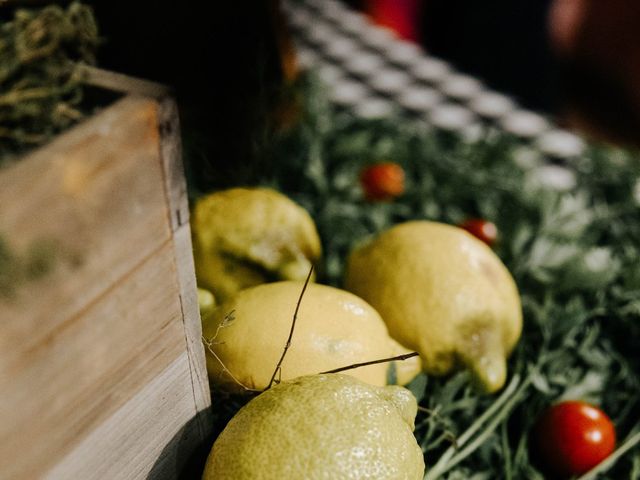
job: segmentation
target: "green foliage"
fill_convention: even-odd
[[[549,403],[568,398],[588,400],[600,405],[614,420],[621,440],[640,424],[640,355],[640,221],[640,159],[629,153],[606,148],[593,148],[571,166],[576,181],[564,186],[549,187],[542,181],[544,164],[515,139],[489,130],[481,141],[469,142],[444,132],[427,132],[402,120],[366,121],[332,110],[312,86],[307,85],[307,109],[298,126],[277,139],[270,153],[272,170],[255,181],[280,189],[308,209],[318,226],[325,252],[319,280],[340,287],[345,259],[355,244],[394,224],[413,219],[428,219],[457,224],[468,217],[481,217],[493,221],[499,228],[501,238],[496,250],[515,277],[521,291],[525,320],[523,338],[510,360],[510,376],[519,375],[523,382],[488,421],[466,441],[476,446],[439,478],[457,479],[544,478],[529,458],[528,434],[536,417]],[[478,395],[469,385],[465,372],[446,378],[420,378],[424,385],[416,432],[429,466],[437,462],[449,447],[463,448],[456,444],[472,424],[498,400]],[[358,181],[362,167],[382,160],[402,164],[407,176],[407,193],[392,203],[367,203]],[[631,448],[601,478],[619,479],[638,471],[639,448]]]
[[[82,97],[81,79],[77,73],[77,62],[94,63],[94,56],[98,43],[98,33],[92,10],[86,6],[74,1],[65,9],[55,5],[33,10],[17,10],[13,20],[0,25],[0,166],[25,150],[42,144],[83,117],[83,112],[79,107]]]

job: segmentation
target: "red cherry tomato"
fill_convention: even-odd
[[[534,428],[534,444],[543,466],[551,472],[564,477],[583,474],[593,468],[613,452],[616,442],[616,436],[613,424],[607,415],[598,408],[581,401],[565,401],[552,406],[541,415]]]
[[[403,194],[405,189],[405,175],[402,167],[394,163],[381,163],[364,168],[360,177],[361,184],[367,200],[390,200]]]
[[[494,245],[497,239],[498,233],[497,227],[494,223],[480,219],[471,218],[467,220],[460,225],[460,227],[466,230],[470,233],[490,246]]]

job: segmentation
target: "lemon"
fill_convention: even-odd
[[[267,387],[288,339],[296,306],[304,284],[299,280],[265,284],[243,290],[217,308],[203,323],[203,338],[206,346],[207,366],[211,383],[219,389],[234,392],[245,390],[261,390]],[[385,323],[371,306],[353,294],[336,288],[317,284],[309,284],[301,301],[292,341],[281,368],[282,380],[323,372],[358,363],[387,358],[403,352],[397,344],[389,337]],[[386,385],[388,363],[381,363],[350,370],[346,373],[373,385]],[[404,381],[417,371],[413,361],[397,376]]]
[[[281,383],[253,399],[234,416],[215,442],[206,463],[203,480],[332,479],[418,480],[423,478],[424,468],[423,454],[412,433],[417,409],[416,401],[409,391],[398,386],[378,387],[365,384],[346,375],[330,374],[308,376]]]
[[[317,262],[321,254],[321,245],[314,222],[306,211],[287,197],[274,190],[266,188],[233,188],[208,195],[199,199],[194,206],[191,222],[196,273],[199,286],[210,290],[218,301],[222,301],[241,289],[270,281],[304,279],[310,271],[311,265]]]
[[[215,308],[215,298],[211,292],[205,289],[201,288],[197,288],[197,296],[199,308],[200,315],[203,320],[212,314]]]
[[[420,352],[424,370],[432,375],[445,375],[460,365],[469,368],[478,384],[487,392],[494,392],[503,386],[506,376],[506,359],[518,341],[522,327],[522,314],[519,294],[515,282],[506,267],[488,246],[465,231],[457,227],[429,221],[415,221],[398,225],[384,232],[369,243],[354,250],[348,259],[345,283],[347,289],[368,301],[381,315],[388,327],[391,336],[404,346]]]
[[[406,385],[412,381],[416,376],[422,372],[422,363],[420,357],[414,356],[404,360],[393,361],[390,367],[395,375],[395,380],[394,384],[402,385]],[[390,338],[391,346],[391,357],[395,357],[414,352],[413,351],[404,347],[392,338]]]

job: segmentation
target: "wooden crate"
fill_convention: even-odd
[[[16,276],[16,283],[0,297],[0,479],[95,479],[176,478],[186,459],[210,432],[210,400],[201,335],[188,219],[189,214],[180,155],[179,128],[176,107],[172,100],[130,95],[0,173],[0,234],[28,273]]]

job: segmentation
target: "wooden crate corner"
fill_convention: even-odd
[[[21,278],[13,291],[0,296],[0,416],[0,478],[14,479],[51,478],[69,479],[174,478],[197,446],[209,435],[211,427],[210,398],[198,311],[185,180],[182,169],[179,124],[176,104],[171,98],[128,95],[0,173],[0,231],[16,258],[27,258],[33,246],[44,240],[55,246],[52,270],[37,278]]]

